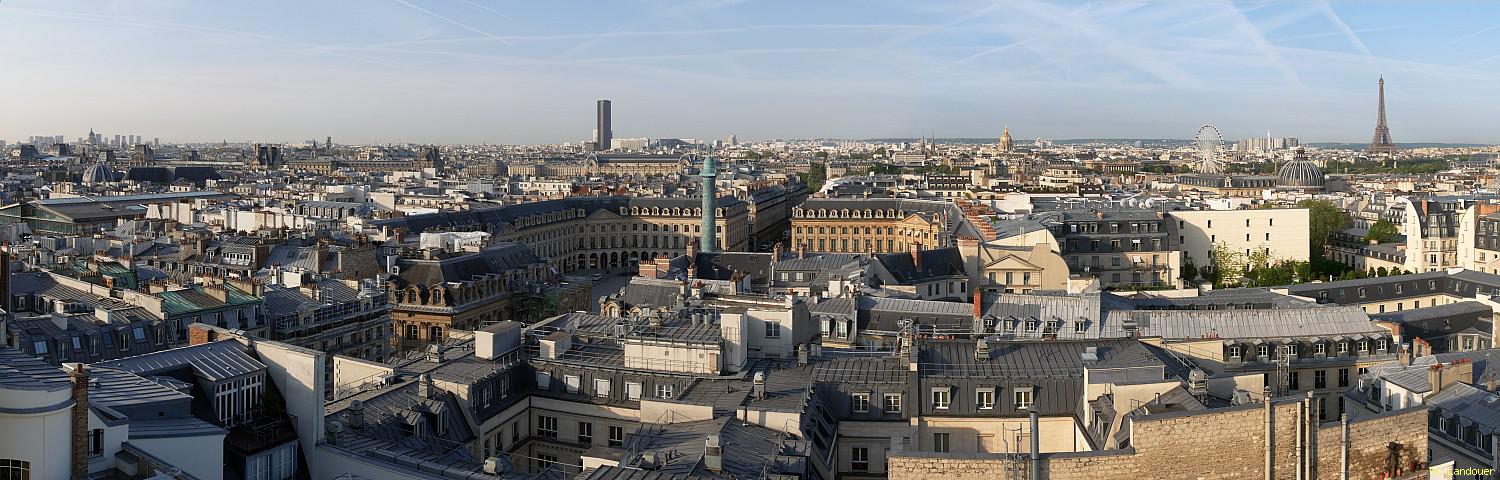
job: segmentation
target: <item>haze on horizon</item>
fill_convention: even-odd
[[[590,137],[596,98],[614,100],[614,137],[766,138],[993,137],[1007,124],[1017,138],[1189,138],[1200,124],[1216,124],[1229,140],[1267,134],[1299,137],[1306,141],[1368,142],[1374,127],[1377,76],[1386,77],[1389,124],[1396,142],[1497,143],[1500,54],[1500,3],[1140,2],[883,1],[837,2],[706,0],[578,3],[445,0],[199,2],[190,0],[82,1],[2,0],[0,4],[0,58],[7,97],[0,120],[0,138],[15,142],[31,135],[137,134],[169,141],[297,141],[329,136],[343,142],[502,143],[524,144],[578,141]]]

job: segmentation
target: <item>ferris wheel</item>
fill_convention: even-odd
[[[1202,173],[1218,174],[1222,172],[1222,165],[1220,161],[1220,155],[1225,149],[1223,137],[1218,129],[1211,125],[1202,125],[1194,138],[1194,144],[1197,150],[1200,161],[1198,170]]]

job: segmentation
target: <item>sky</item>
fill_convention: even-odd
[[[612,99],[615,138],[783,138],[996,137],[1006,125],[1017,138],[1190,138],[1204,124],[1216,125],[1228,141],[1271,134],[1315,141],[1369,142],[1375,125],[1377,78],[1385,77],[1389,123],[1395,142],[1500,143],[1500,2],[1070,2],[907,0],[825,1],[319,0],[0,0],[0,139],[20,140],[32,135],[136,134],[165,141],[299,141],[333,136],[340,143],[551,143],[587,140],[592,134],[595,99]]]

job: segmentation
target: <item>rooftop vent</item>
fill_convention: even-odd
[[[766,395],[765,386],[765,373],[762,371],[756,371],[753,377],[752,396],[757,399],[764,399]]]
[[[1097,347],[1093,346],[1090,346],[1085,348],[1085,349],[1080,355],[1082,362],[1086,365],[1093,365],[1099,362]]]

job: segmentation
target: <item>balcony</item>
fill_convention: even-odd
[[[287,414],[271,415],[257,413],[252,415],[252,419],[241,423],[231,428],[225,438],[226,444],[232,451],[242,456],[248,456],[298,439],[295,430],[295,417]]]

